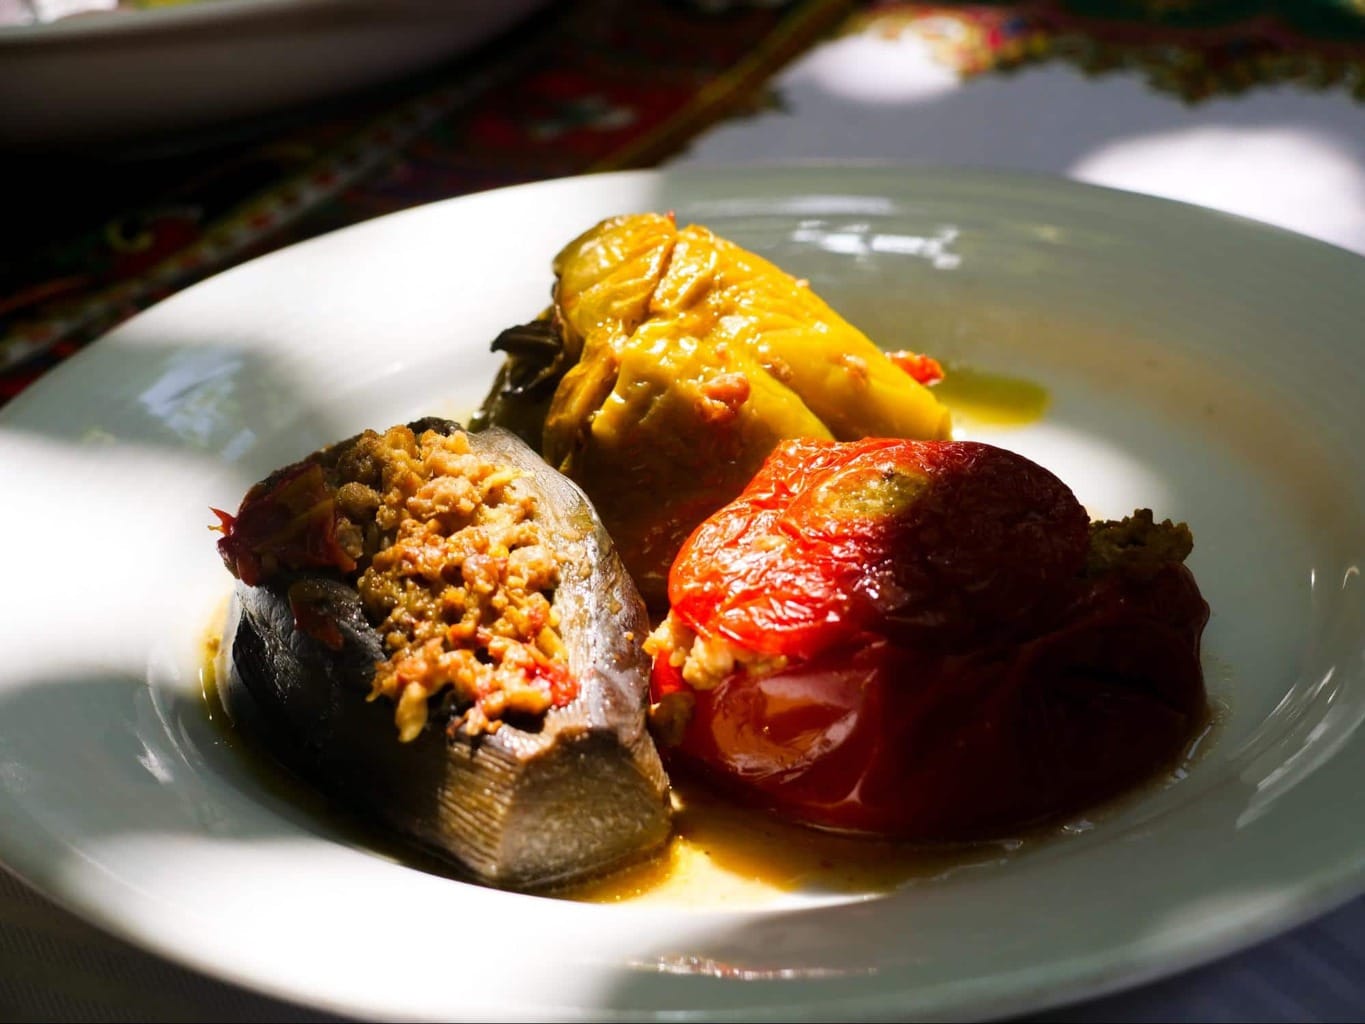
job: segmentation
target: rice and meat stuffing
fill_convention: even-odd
[[[395,719],[401,741],[413,740],[427,723],[429,699],[449,688],[448,700],[464,713],[451,718],[451,726],[472,734],[495,730],[506,714],[537,715],[568,702],[576,693],[552,602],[560,565],[536,521],[537,500],[511,467],[497,465],[473,453],[464,433],[415,432],[398,425],[381,434],[372,430],[319,456],[335,505],[336,542],[358,569],[356,583],[367,617],[383,638],[389,657],[375,669],[371,699],[382,695],[396,701]]]

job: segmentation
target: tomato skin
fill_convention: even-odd
[[[1025,642],[967,654],[926,653],[882,638],[801,662],[759,679],[734,674],[711,690],[693,691],[696,706],[681,745],[669,751],[670,761],[790,820],[829,829],[924,841],[966,840],[1003,835],[1092,804],[1135,785],[1178,757],[1205,714],[1198,650],[1207,607],[1187,569],[1172,564],[1150,580],[1110,581],[1087,592],[1061,627]],[[655,698],[668,688],[656,675]]]
[[[1088,518],[1062,483],[1020,457],[971,443],[880,441],[840,445],[809,441],[784,444],[738,500],[698,528],[675,563],[670,580],[671,616],[698,636],[782,659],[751,672],[741,667],[706,688],[688,686],[670,649],[656,653],[652,697],[686,693],[693,709],[669,761],[790,820],[829,829],[924,841],[963,840],[1004,835],[1118,794],[1177,758],[1206,713],[1198,645],[1209,611],[1190,572],[1178,561],[1085,577]],[[885,480],[889,470],[911,479],[887,507],[860,502],[868,480]],[[829,492],[840,488],[856,496],[850,503]]]
[[[984,633],[1022,631],[1050,615],[1084,562],[1089,519],[1069,489],[1052,474],[1017,454],[979,443],[870,439],[846,443],[800,440],[782,442],[738,499],[701,524],[684,544],[670,572],[669,597],[673,614],[701,634],[722,636],[759,653],[809,658],[865,630],[921,644],[954,647],[979,645]]]

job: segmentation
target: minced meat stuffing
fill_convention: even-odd
[[[301,568],[289,554],[321,551],[356,584],[367,618],[379,632],[390,657],[376,666],[371,697],[393,699],[400,741],[412,741],[426,726],[431,698],[444,694],[453,711],[450,727],[472,734],[495,730],[506,715],[538,715],[569,702],[576,693],[552,602],[560,567],[536,520],[537,499],[514,468],[496,464],[474,453],[463,431],[446,435],[428,429],[418,437],[406,426],[396,426],[383,433],[368,431],[271,478],[286,481],[272,490],[270,480],[250,493],[237,517],[224,517],[227,547],[237,555],[235,564],[263,577],[278,567]],[[332,515],[318,516],[315,505],[292,521],[316,531],[320,519],[327,536],[307,540],[281,532],[257,539],[232,536],[249,519],[252,499],[264,506],[318,470],[306,468],[309,463],[319,468]]]
[[[1097,521],[1090,524],[1086,569],[1088,575],[1098,575],[1121,566],[1127,570],[1141,575],[1173,562],[1182,562],[1193,552],[1192,532],[1186,523],[1173,523],[1169,518],[1157,524],[1151,509],[1136,509],[1133,515],[1120,520]]]

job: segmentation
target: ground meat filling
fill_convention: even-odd
[[[371,431],[305,461],[320,467],[332,507],[328,525],[333,562],[356,584],[367,618],[381,635],[390,657],[376,666],[371,697],[393,700],[400,741],[408,742],[422,733],[436,697],[450,713],[449,729],[474,734],[494,731],[508,715],[536,716],[569,702],[576,693],[552,603],[560,566],[537,521],[537,500],[516,469],[491,462],[472,451],[466,434],[425,431],[419,438],[405,425],[380,433]],[[248,538],[233,539],[233,517],[226,517],[225,538],[239,555]],[[250,494],[235,524],[248,522]],[[251,552],[261,563],[274,564],[257,549]],[[268,488],[256,501],[273,500]]]
[[[1087,575],[1095,576],[1120,568],[1140,574],[1152,571],[1166,564],[1184,562],[1193,550],[1192,533],[1186,523],[1173,523],[1169,519],[1156,523],[1151,509],[1137,509],[1133,515],[1120,520],[1091,522],[1086,567]]]

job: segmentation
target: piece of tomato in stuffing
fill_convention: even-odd
[[[281,569],[336,569],[344,573],[354,570],[355,562],[341,547],[337,538],[337,516],[333,495],[318,464],[306,460],[285,469],[252,488],[244,498],[236,517],[215,508],[223,535],[216,546],[229,572],[250,586],[260,585]]]

